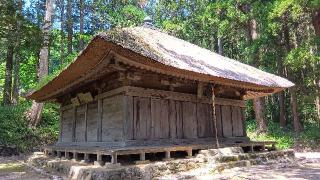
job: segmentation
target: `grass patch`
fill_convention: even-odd
[[[0,164],[0,173],[16,172],[21,172],[26,170],[26,166],[24,164],[20,163],[7,163],[5,164]]]
[[[246,123],[247,134],[248,136],[251,140],[262,141],[273,141],[277,142],[276,147],[279,149],[286,149],[293,148],[298,144],[299,144],[305,148],[314,149],[319,147],[318,145],[320,141],[320,130],[319,126],[315,123],[305,123],[304,126],[304,131],[299,134],[295,134],[291,127],[285,128],[280,128],[280,127],[279,123],[271,121],[268,122],[268,128],[266,133],[264,134],[258,134],[256,133],[257,125],[255,120],[247,120]]]

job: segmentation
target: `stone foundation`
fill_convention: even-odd
[[[64,159],[48,157],[41,153],[36,153],[30,158],[28,163],[34,166],[41,167],[47,170],[53,170],[64,174],[71,179],[146,179],[154,179],[168,175],[203,168],[212,171],[220,170],[237,166],[248,166],[262,163],[278,159],[294,159],[294,153],[292,150],[255,153],[243,153],[242,148],[227,148],[202,150],[194,157],[186,159],[177,159],[165,161],[151,162],[148,164],[126,165],[114,164],[107,164],[101,167],[98,163],[90,164]]]

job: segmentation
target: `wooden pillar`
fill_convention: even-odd
[[[73,117],[71,118],[73,118],[73,122],[72,135],[72,142],[75,142],[76,140],[76,107],[74,106],[72,110]]]
[[[49,155],[49,153],[47,149],[44,149],[44,155],[47,156]]]
[[[60,125],[59,136],[60,136],[58,141],[61,142],[62,142],[62,134],[63,136],[62,132],[63,126],[62,127],[63,121],[62,123],[63,119],[62,117],[63,115],[63,111],[61,109],[62,106],[61,106],[59,111],[60,117]]]
[[[187,152],[188,155],[187,158],[191,158],[192,156],[192,149],[188,149]]]
[[[172,160],[170,151],[166,151],[165,153],[165,157],[164,160]]]
[[[103,166],[102,155],[102,154],[98,152],[97,154],[97,158],[95,162],[94,161],[94,165]]]
[[[98,125],[97,132],[97,138],[98,142],[101,142],[102,140],[102,110],[103,106],[102,108],[103,104],[102,99],[98,99],[98,120],[97,127]]]
[[[75,150],[73,153],[73,159],[71,160],[76,161],[78,160],[78,154]]]
[[[57,157],[60,158],[61,158],[61,151],[57,151]]]
[[[85,120],[85,140],[87,143],[87,126],[88,122],[87,124],[88,119],[87,121],[88,117],[88,114],[87,116],[88,112],[88,103],[86,103],[85,106],[85,112],[84,116]]]
[[[84,161],[85,163],[89,163],[90,159],[89,160],[89,155],[90,154],[86,153],[84,155]]]
[[[150,162],[150,161],[145,159],[145,152],[141,152],[140,155],[140,160],[139,161],[135,161],[135,164],[145,164]]]
[[[253,145],[251,145],[250,148],[250,152],[253,153],[254,151]]]
[[[66,159],[70,159],[70,156],[68,151],[66,149],[65,153],[65,157]]]
[[[203,94],[203,86],[204,86],[202,82],[200,82],[198,83],[197,92],[197,98],[200,99],[202,98]]]
[[[243,137],[247,137],[246,129],[245,120],[245,108],[243,107],[241,107],[241,118],[243,130]]]
[[[115,152],[114,151],[111,155],[111,163],[113,164],[117,164],[117,153]]]

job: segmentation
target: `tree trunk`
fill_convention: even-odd
[[[44,20],[44,24],[42,28],[43,36],[43,44],[40,50],[39,61],[39,65],[38,74],[39,80],[43,79],[44,77],[48,75],[48,68],[49,48],[49,41],[52,23],[51,19],[54,9],[53,11],[53,6],[54,0],[46,0],[46,11]],[[27,113],[27,116],[30,122],[29,122],[31,126],[35,126],[40,122],[42,110],[44,104],[33,101],[30,109]]]
[[[267,122],[264,116],[265,97],[261,97],[259,98],[255,98],[253,101],[254,106],[253,106],[255,113],[255,118],[257,122],[258,126],[257,132],[260,133],[265,133],[267,130]],[[249,34],[250,36],[249,39],[251,45],[255,39],[256,40],[258,37],[257,27],[257,23],[255,19],[251,19],[251,20],[249,23]],[[259,68],[260,64],[259,59],[258,52],[254,52],[252,56],[253,60],[252,62],[255,67],[258,68]]]
[[[13,63],[14,47],[9,37],[8,39],[8,43],[6,61],[5,79],[4,85],[3,98],[3,105],[11,105],[12,103],[12,77]]]
[[[283,91],[282,91],[278,93],[279,103],[279,119],[280,127],[284,128],[285,126],[286,128],[286,121],[285,106],[285,95]]]
[[[290,95],[290,101],[293,119],[294,130],[297,134],[298,133],[302,130],[302,128],[298,112],[297,99],[297,92],[296,87],[292,87],[289,91]],[[285,21],[284,28],[284,36],[285,46],[288,54],[291,51],[292,47],[290,43],[290,31],[288,26]],[[294,75],[289,68],[288,70],[287,68],[287,75],[290,80],[294,82]],[[296,49],[298,46],[297,42],[294,40],[293,44]]]
[[[13,95],[12,103],[15,105],[19,104],[19,94],[20,78],[20,60],[21,56],[20,51],[20,45],[16,46],[16,52],[14,68],[14,74],[13,89],[13,93],[12,97]]]
[[[72,53],[73,48],[72,48],[73,32],[73,27],[72,10],[72,2],[74,1],[70,0],[67,0],[67,37],[68,43],[67,47],[68,46],[67,50],[68,55]]]
[[[79,30],[80,35],[79,44],[79,51],[83,50],[84,46],[84,41],[82,35],[83,37],[84,29],[84,4],[83,0],[80,0],[79,3],[80,15],[79,20],[80,32]]]
[[[302,128],[300,121],[299,116],[297,109],[298,109],[297,104],[297,98],[296,91],[296,87],[294,87],[289,90],[290,92],[290,99],[292,108],[293,120],[294,131],[297,133],[301,132]]]
[[[264,103],[264,98],[255,98],[253,101],[254,108],[255,112],[255,116],[257,123],[257,134],[264,133],[267,131],[267,122],[265,121],[264,114],[264,110],[265,106]]]
[[[285,126],[286,128],[286,122],[285,105],[285,96],[284,91],[282,91],[278,93],[279,105],[279,119],[280,127],[284,128]],[[283,76],[283,63],[281,58],[278,58],[278,64],[277,62],[278,69],[278,73],[282,78]]]
[[[320,93],[319,86],[316,90],[316,98],[315,102],[316,108],[318,119],[319,125],[320,123]],[[320,83],[319,81],[318,83]]]
[[[65,37],[64,30],[64,19],[65,21],[64,15],[65,3],[64,5],[65,1],[64,0],[60,0],[60,19],[61,23],[60,26],[61,30],[60,31],[60,66],[61,70],[63,68],[64,60],[64,41]]]
[[[313,25],[315,30],[315,34],[319,37],[320,37],[320,8],[318,8],[314,10],[312,20]]]
[[[316,94],[315,99],[315,103],[318,119],[320,125],[320,62],[317,62],[316,67],[315,76],[316,76],[315,80]],[[315,31],[316,37],[318,38],[318,42],[320,42],[320,8],[316,8],[313,13],[312,19],[312,23]],[[319,52],[320,44],[320,43],[318,43],[317,45],[317,49]]]
[[[13,91],[13,98],[12,100],[13,104],[17,105],[19,102],[19,94],[20,76],[20,60],[21,56],[20,49],[20,39],[21,27],[22,9],[22,0],[19,0],[18,3],[18,11],[17,22],[16,45],[15,52],[14,71]]]
[[[223,42],[222,37],[218,37],[218,53],[221,55],[223,55]]]

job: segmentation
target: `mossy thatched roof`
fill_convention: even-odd
[[[102,59],[111,50],[117,53],[124,50],[132,52],[140,56],[145,57],[143,61],[147,63],[153,63],[157,66],[163,66],[168,67],[168,71],[173,69],[194,75],[203,75],[207,77],[211,77],[211,82],[217,81],[224,81],[234,83],[236,86],[242,83],[252,85],[266,89],[272,90],[272,92],[276,92],[282,89],[294,86],[294,84],[286,79],[263,71],[235,60],[223,56],[185,41],[169,35],[158,30],[146,27],[133,27],[131,28],[124,28],[111,30],[107,32],[100,33],[94,37],[84,51],[82,51],[72,64],[63,71],[55,78],[39,90],[32,93],[29,97],[38,101],[43,101],[51,99],[55,95],[57,96],[59,90],[60,94],[64,88],[91,71],[97,68]],[[121,48],[111,48],[110,44],[115,45]]]
[[[165,65],[177,68],[218,77],[234,80],[252,83],[265,86],[274,87],[287,88],[293,86],[294,84],[286,79],[263,71],[251,66],[218,54],[209,50],[200,47],[178,38],[169,35],[154,29],[143,27],[136,27],[134,28],[124,28],[113,31],[98,34],[98,35],[108,41],[113,42],[125,48],[133,51]]]

